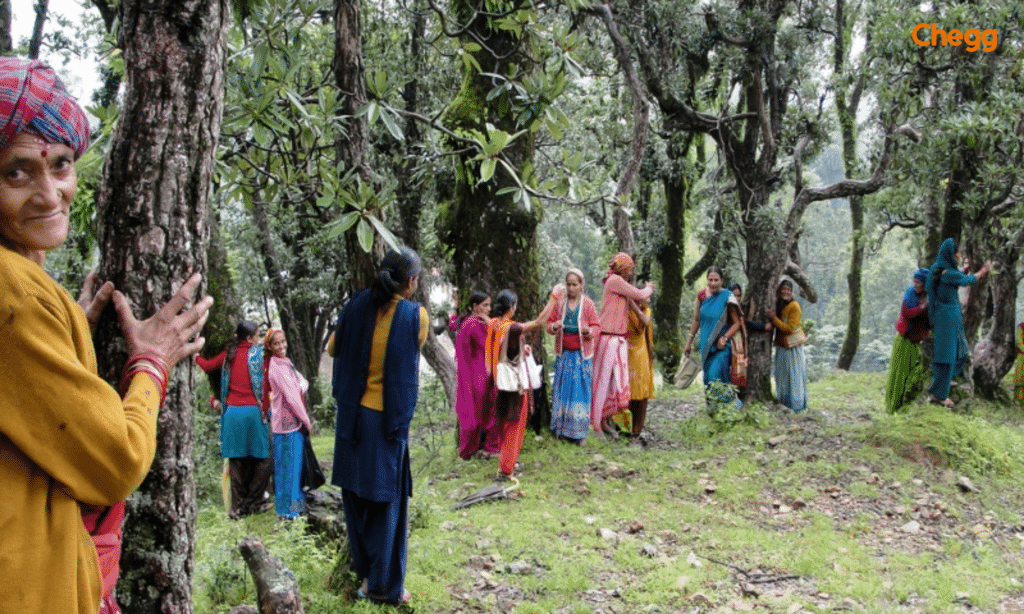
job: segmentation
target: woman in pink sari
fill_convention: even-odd
[[[477,291],[469,298],[470,313],[459,324],[455,344],[457,366],[458,388],[455,408],[459,426],[459,457],[467,461],[477,453],[489,458],[499,456],[501,436],[493,406],[487,399],[488,378],[485,359],[485,350],[491,298],[485,293]]]
[[[626,411],[629,407],[631,396],[629,379],[627,334],[629,322],[629,298],[637,301],[649,299],[654,290],[654,284],[649,281],[643,289],[634,288],[628,281],[636,266],[628,254],[620,252],[613,257],[603,281],[604,285],[600,317],[601,323],[601,333],[598,339],[594,361],[592,401],[591,406],[591,426],[598,434],[603,431],[613,435],[617,434],[611,420],[612,416]]]

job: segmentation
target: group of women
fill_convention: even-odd
[[[538,318],[521,324],[514,321],[518,297],[510,290],[502,290],[493,300],[483,292],[476,292],[469,299],[469,313],[457,324],[456,346],[459,386],[456,409],[460,429],[459,454],[462,459],[499,457],[500,476],[513,475],[532,401],[531,389],[539,386],[541,381],[533,381],[520,392],[502,390],[496,376],[502,362],[517,367],[533,351],[522,337],[542,327],[554,337],[555,362],[552,393],[551,430],[557,437],[583,445],[589,432],[619,434],[612,417],[625,414],[632,419],[622,422],[634,436],[642,431],[647,400],[653,396],[653,341],[648,300],[655,287],[649,283],[641,290],[628,283],[635,265],[625,252],[613,256],[604,279],[601,313],[585,291],[585,276],[579,268],[568,269],[564,284],[556,285]]]
[[[747,320],[740,302],[742,289],[736,284],[726,291],[722,271],[716,266],[711,266],[706,275],[707,286],[698,293],[694,306],[694,314],[684,352],[688,356],[699,333],[699,345],[703,366],[703,380],[710,403],[732,402],[739,406],[742,402],[739,397],[726,390],[715,390],[714,383],[719,382],[741,388],[746,386],[748,335],[749,330],[773,332],[773,374],[776,386],[776,394],[780,403],[798,412],[807,406],[807,379],[803,344],[806,340],[802,327],[802,313],[798,302],[794,300],[792,282],[784,279],[777,287],[775,308],[766,310],[770,322],[760,324]]]
[[[919,343],[933,332],[932,382],[929,391],[929,401],[950,408],[955,404],[949,394],[955,378],[959,377],[969,356],[969,348],[963,325],[963,306],[959,294],[959,288],[973,285],[991,271],[991,261],[986,261],[974,275],[960,270],[961,252],[954,238],[946,238],[940,247],[936,262],[928,269],[920,268],[913,274],[913,284],[906,289],[896,327],[897,333],[893,347],[886,389],[886,409],[892,414],[911,401],[916,394],[914,385],[924,371]],[[1018,329],[1018,352],[1024,351],[1020,334],[1023,329]]]
[[[294,519],[304,511],[306,496],[301,487],[301,473],[304,457],[304,438],[309,436],[312,427],[305,403],[308,382],[296,369],[287,355],[287,340],[282,330],[271,327],[261,341],[258,326],[250,321],[243,321],[237,326],[235,337],[224,351],[210,359],[197,356],[195,361],[207,373],[220,372],[220,395],[214,406],[222,410],[220,435],[222,455],[226,460],[230,486],[228,498],[229,516],[236,519],[269,509],[270,483],[273,478],[276,512],[281,519]]]

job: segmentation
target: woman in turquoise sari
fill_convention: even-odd
[[[933,382],[930,388],[930,401],[948,408],[954,404],[949,397],[951,380],[960,374],[969,351],[963,327],[963,318],[958,293],[959,287],[972,285],[987,274],[991,268],[991,262],[987,260],[976,275],[965,274],[959,270],[960,251],[954,238],[947,238],[942,244],[936,261],[930,269],[927,282],[928,313],[934,336]]]
[[[731,291],[724,289],[722,271],[716,266],[711,266],[707,273],[707,288],[698,294],[685,353],[689,354],[692,350],[693,342],[699,329],[701,355],[703,363],[703,380],[706,388],[716,381],[731,383],[730,372],[733,338],[743,326],[739,302]]]

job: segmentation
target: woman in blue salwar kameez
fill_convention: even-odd
[[[417,253],[405,247],[387,254],[372,286],[353,297],[340,314],[335,333],[333,394],[337,404],[337,423],[332,483],[342,488],[352,565],[361,584],[357,595],[376,603],[402,604],[411,598],[404,586],[407,558],[408,502],[412,489],[408,444],[409,426],[417,402],[419,353],[430,326],[426,311],[418,304],[407,300],[417,289],[421,264]]]
[[[976,275],[968,275],[958,269],[960,252],[954,238],[947,238],[941,245],[937,259],[929,271],[927,283],[928,313],[934,336],[934,355],[932,365],[933,381],[929,390],[931,402],[950,407],[955,403],[949,398],[951,381],[959,375],[968,356],[969,349],[964,331],[962,310],[958,293],[959,287],[972,285],[991,270],[991,262],[987,260]]]

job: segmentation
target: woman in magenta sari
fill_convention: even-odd
[[[487,398],[488,379],[485,358],[485,350],[491,300],[486,293],[477,291],[470,297],[469,304],[470,312],[459,325],[455,343],[457,366],[458,388],[455,408],[459,426],[459,457],[467,461],[477,453],[487,457],[496,457],[500,451],[501,435],[493,407]]]
[[[638,300],[648,299],[654,291],[654,283],[648,282],[644,289],[635,288],[627,281],[634,271],[635,265],[628,253],[620,252],[613,257],[603,281],[604,285],[600,317],[601,333],[598,339],[593,366],[593,387],[591,409],[591,425],[595,431],[617,434],[611,420],[612,416],[628,410],[631,399],[628,365],[628,344],[626,338],[628,327],[629,299]]]

